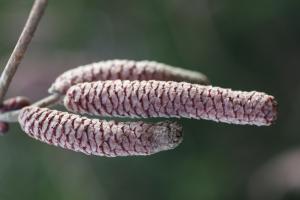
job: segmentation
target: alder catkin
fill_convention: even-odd
[[[152,117],[179,117],[199,119],[206,119],[215,121],[235,124],[264,125],[270,125],[276,118],[277,113],[276,108],[277,104],[273,96],[268,95],[264,93],[254,91],[250,92],[234,91],[217,87],[197,85],[183,82],[145,81],[125,81],[117,80],[115,81],[101,81],[89,83],[84,83],[73,86],[67,91],[64,101],[65,107],[70,111],[83,114],[86,113],[102,116],[139,117],[145,118]]]
[[[65,112],[51,110],[46,108],[30,107],[26,107],[21,110],[19,117],[19,122],[23,130],[31,137],[46,143],[67,149],[88,154],[111,157],[119,156],[142,155],[150,155],[165,150],[173,149],[181,143],[182,139],[182,127],[176,123],[167,121],[157,123],[133,122],[127,122],[107,121],[95,119],[90,119]]]
[[[168,66],[168,65],[152,61],[143,61],[121,60],[109,60],[78,67],[74,69],[67,71],[58,77],[52,85],[49,90],[50,93],[56,93],[65,94],[68,88],[78,83],[97,81],[112,80],[159,80],[182,81],[203,84],[208,84],[208,80],[206,76],[201,73],[194,71],[187,70],[180,68]]]

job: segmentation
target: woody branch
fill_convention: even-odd
[[[32,8],[26,23],[21,34],[15,47],[1,75],[0,80],[0,102],[3,102],[4,97],[12,80],[13,76],[14,76],[23,57],[30,43],[39,23],[41,18],[42,17],[47,5],[48,0],[35,0],[35,1]]]

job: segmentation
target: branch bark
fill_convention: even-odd
[[[2,102],[5,95],[8,89],[10,83],[17,70],[18,67],[31,41],[35,31],[44,12],[47,5],[48,0],[35,0],[35,1],[32,8],[26,23],[21,34],[17,43],[1,75],[0,80],[0,103]]]

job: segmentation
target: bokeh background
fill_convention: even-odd
[[[217,123],[201,120],[179,120],[184,126],[185,140],[177,149],[146,157],[107,158],[87,156],[46,145],[31,139],[24,134],[17,125],[12,126],[8,135],[0,138],[0,199],[12,200],[17,199],[54,199],[61,200],[97,199],[106,200],[115,199],[176,200],[187,199],[192,200],[259,199],[255,193],[259,192],[270,196],[284,186],[291,193],[273,195],[272,199],[300,199],[296,192],[300,186],[300,153],[295,153],[294,162],[289,164],[289,159],[276,160],[279,155],[300,149],[299,121],[300,83],[299,75],[300,71],[300,1],[286,0],[253,0],[249,1],[227,0],[132,0],[125,1],[93,0],[50,0],[49,5],[34,38],[14,79],[7,96],[24,95],[29,97],[34,101],[47,95],[47,89],[56,76],[68,69],[81,65],[97,61],[118,58],[141,60],[145,59],[154,60],[203,72],[209,77],[213,85],[241,90],[254,90],[263,91],[275,96],[279,103],[279,118],[274,126],[268,127],[240,126]],[[25,22],[33,0],[0,0],[0,66],[4,66],[13,48]],[[290,188],[285,171],[276,181],[283,182],[282,187],[270,187],[267,179],[278,174],[265,176],[266,172],[270,172],[269,167],[277,166],[277,170],[281,171],[280,162],[287,162],[287,170],[295,180]],[[265,187],[254,188],[265,181]]]

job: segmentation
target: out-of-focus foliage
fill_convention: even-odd
[[[28,138],[17,125],[12,128],[10,134],[0,139],[0,199],[62,199],[66,200],[93,199],[145,199],[173,199],[196,199],[246,199],[248,182],[253,173],[270,158],[284,150],[300,145],[299,124],[300,78],[300,22],[299,1],[283,0],[226,1],[216,0],[136,0],[123,1],[92,0],[49,0],[49,6],[41,24],[9,91],[9,96],[18,95],[25,95],[35,99],[45,96],[47,89],[56,76],[65,70],[79,65],[106,59],[119,58],[154,60],[201,71],[209,76],[213,85],[243,90],[255,90],[264,91],[277,97],[280,115],[276,124],[270,127],[234,126],[206,121],[182,120],[185,134],[184,142],[175,150],[161,153],[148,157],[111,158],[91,157],[51,147]],[[0,65],[4,65],[16,41],[29,12],[33,1],[0,0]]]

